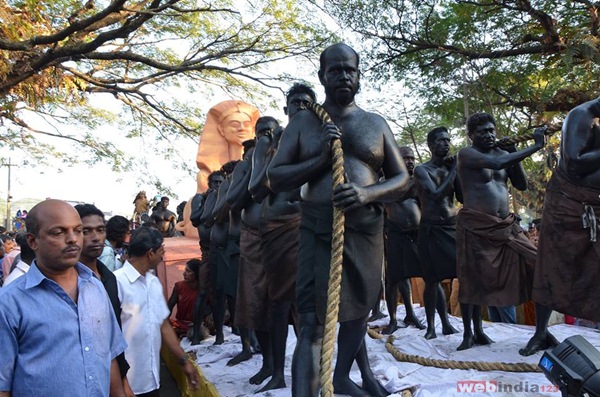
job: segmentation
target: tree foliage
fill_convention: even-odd
[[[425,115],[435,121],[456,128],[463,128],[468,115],[480,111],[490,112],[496,117],[500,136],[515,134],[542,124],[555,124],[558,130],[566,113],[576,105],[596,97],[600,92],[600,82],[597,78],[600,68],[600,3],[584,0],[420,0],[361,0],[353,2],[334,0],[326,3],[326,10],[341,25],[363,36],[365,59],[369,62],[368,70],[380,79],[395,79],[404,81],[413,98],[417,98]],[[549,169],[543,169],[545,161],[528,161],[528,168],[539,180],[532,180],[531,186],[543,187]],[[541,207],[539,189],[533,189],[527,199],[536,202],[536,213]],[[550,145],[556,149],[556,137]]]
[[[98,128],[112,126],[120,135],[129,137],[150,136],[149,142],[169,143],[175,137],[192,138],[196,143],[201,129],[201,116],[213,105],[212,96],[221,89],[235,97],[252,98],[260,97],[261,89],[280,86],[279,77],[266,74],[264,70],[271,63],[290,58],[311,57],[329,36],[319,21],[309,16],[311,10],[290,0],[257,0],[251,3],[228,0],[89,0],[85,3],[71,0],[0,0],[0,146],[24,150],[34,159],[50,155],[67,157],[55,147],[57,138],[71,141],[80,151],[80,157],[93,161],[109,161],[118,169],[127,165],[120,146],[98,135]]]

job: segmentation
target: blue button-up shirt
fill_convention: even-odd
[[[13,396],[109,396],[111,361],[127,347],[119,328],[104,287],[86,266],[77,263],[78,281],[78,300],[77,305],[57,283],[45,277],[39,270],[34,261],[28,273],[0,291],[0,391],[11,391]]]

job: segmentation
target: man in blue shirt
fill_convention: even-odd
[[[61,200],[47,200],[35,206],[27,216],[28,243],[37,255],[27,274],[0,291],[0,344],[2,351],[0,358],[0,397],[44,395],[51,396],[97,396],[124,395],[121,381],[115,357],[126,349],[126,345],[103,286],[87,267],[78,262],[83,243],[82,224],[78,214],[72,206]]]

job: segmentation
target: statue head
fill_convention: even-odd
[[[258,109],[251,105],[239,100],[228,100],[215,105],[209,110],[203,131],[200,140],[196,161],[200,171],[197,178],[198,186],[198,192],[204,192],[207,188],[206,179],[211,172],[220,169],[222,165],[229,161],[242,159],[242,143],[246,140],[254,138],[254,127],[259,115]]]
[[[297,82],[293,84],[291,88],[287,91],[286,96],[286,105],[283,110],[290,120],[298,111],[308,108],[307,107],[308,103],[311,102],[316,103],[316,95],[314,91],[311,87],[306,84]]]
[[[446,157],[450,150],[450,139],[448,129],[442,126],[441,127],[437,127],[429,131],[427,135],[427,143],[430,150],[432,156],[439,157]]]
[[[346,106],[354,101],[354,96],[359,92],[360,86],[359,56],[354,49],[343,43],[338,43],[328,47],[321,53],[320,60],[320,68],[318,72],[319,79],[325,90],[327,98],[340,106]]]
[[[402,156],[406,166],[409,173],[409,175],[413,175],[415,164],[415,156],[413,151],[410,147],[406,146],[403,146],[399,148],[401,156]]]

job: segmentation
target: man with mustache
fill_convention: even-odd
[[[458,173],[463,191],[463,207],[458,214],[457,241],[457,265],[460,284],[459,293],[464,330],[463,341],[457,350],[467,349],[476,344],[488,344],[492,341],[483,332],[480,305],[488,305],[501,310],[505,307],[520,304],[530,299],[536,255],[536,248],[524,234],[517,217],[509,209],[508,180],[517,190],[527,190],[527,180],[521,161],[544,147],[544,128],[537,128],[534,133],[535,143],[517,152],[514,144],[496,146],[496,127],[494,118],[486,113],[476,113],[467,120],[467,129],[472,145],[460,150],[458,154]]]
[[[77,211],[65,201],[49,199],[38,204],[32,208],[26,220],[28,242],[36,256],[28,272],[8,287],[0,289],[0,344],[2,351],[0,358],[0,396],[14,396],[56,395],[93,396],[124,395],[123,386],[115,357],[124,351],[126,345],[102,283],[94,276],[91,270],[79,262],[83,241],[83,226]]]
[[[92,204],[79,204],[74,207],[81,218],[83,230],[83,244],[80,258],[80,262],[89,268],[101,281],[107,293],[120,328],[121,328],[121,303],[118,297],[118,290],[116,276],[97,258],[102,254],[106,237],[106,229],[104,213]],[[126,394],[129,396],[133,395],[126,376],[129,367],[123,352],[116,358]]]
[[[381,203],[396,200],[408,182],[408,174],[390,128],[381,116],[363,110],[356,105],[354,99],[359,89],[359,55],[350,47],[342,43],[329,46],[321,53],[319,77],[327,95],[323,106],[334,122],[325,124],[311,111],[298,112],[290,121],[281,138],[278,148],[267,172],[272,191],[281,192],[301,188],[301,216],[297,271],[296,294],[300,329],[292,366],[292,396],[316,396],[319,388],[319,358],[325,318],[331,249],[333,206],[341,208],[345,213],[344,251],[339,319],[338,354],[333,379],[334,392],[338,394],[383,396],[388,394],[375,378],[369,366],[364,339],[366,333],[368,314],[378,298],[383,260],[383,208]],[[344,150],[344,163],[347,182],[332,188],[331,139],[340,139]],[[358,363],[362,377],[362,386],[358,386],[348,377],[354,359]],[[379,180],[379,170],[384,172],[385,179]]]
[[[198,373],[180,346],[179,340],[169,321],[170,312],[167,305],[160,280],[153,274],[159,264],[163,261],[164,249],[164,238],[159,230],[143,225],[131,233],[129,258],[121,268],[114,272],[117,280],[118,293],[121,304],[121,318],[125,339],[129,345],[125,353],[130,366],[127,376],[132,390],[139,397],[159,397],[160,379],[160,351],[162,343],[175,356],[179,358],[179,362],[193,390],[198,387]]]

